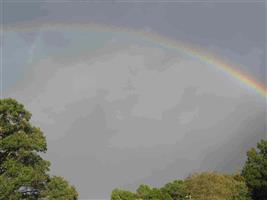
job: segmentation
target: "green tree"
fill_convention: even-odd
[[[31,114],[26,109],[25,111],[24,106],[13,99],[2,99],[0,102],[0,200],[18,200],[25,199],[29,200],[42,199],[49,199],[43,194],[48,194],[50,190],[54,191],[56,190],[51,187],[57,179],[48,177],[50,163],[41,157],[39,153],[45,153],[47,149],[46,140],[41,130],[30,123]],[[62,193],[64,200],[72,200],[77,199],[77,193],[74,188],[72,190],[74,199],[69,194],[69,190],[63,190],[67,193]],[[65,189],[70,187],[65,185],[61,182],[62,185],[66,186]]]
[[[164,191],[160,189],[155,188],[151,188],[147,185],[140,185],[138,189],[137,190],[137,195],[136,193],[137,199],[144,200],[172,200],[171,196],[165,191]]]
[[[242,174],[245,178],[247,184],[251,192],[253,200],[266,200],[267,198],[267,141],[262,140],[262,141],[257,144],[257,149],[255,148],[250,149],[247,153],[247,160],[242,171]]]
[[[185,190],[184,181],[180,180],[176,180],[174,181],[173,181],[169,183],[165,184],[166,185],[162,188],[162,192],[163,191],[167,193],[171,196],[173,200],[182,200],[186,199],[187,194]]]
[[[189,196],[192,200],[249,200],[249,193],[244,180],[240,175],[227,175],[214,172],[206,172],[198,174],[194,174],[185,180],[185,188]]]
[[[67,200],[65,199],[72,200],[76,200],[78,196],[78,195],[74,187],[69,185],[67,181],[62,177],[59,177],[55,176],[53,177],[52,177],[46,186],[46,188],[43,192],[42,196],[46,197],[47,200]]]
[[[144,198],[148,196],[149,196],[150,192],[151,194],[152,188],[150,188],[150,186],[142,184],[143,185],[140,185],[136,191],[138,197],[140,198]]]
[[[127,191],[119,189],[115,189],[114,191],[113,189],[111,196],[111,200],[134,200],[136,199],[136,195],[134,193]]]

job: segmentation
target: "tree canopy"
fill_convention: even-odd
[[[261,200],[267,200],[267,141],[262,140],[257,144],[257,148],[251,148],[247,153],[247,160],[244,166],[241,174],[233,174],[235,175],[224,174],[217,172],[209,172],[195,173],[184,180],[175,180],[166,184],[161,188],[152,188],[147,185],[140,185],[135,193],[123,190],[114,190],[114,194],[118,193],[123,194],[123,198],[117,195],[113,195],[111,200],[124,200],[128,199],[143,200],[184,200],[188,199],[195,200]],[[130,199],[126,197],[130,195]]]
[[[186,192],[189,194],[192,200],[245,200],[249,200],[249,193],[244,180],[240,175],[228,175],[215,172],[205,172],[203,173],[197,173],[192,175],[186,179],[184,183]]]
[[[185,200],[189,199],[194,200],[250,200],[248,189],[245,183],[244,178],[239,175],[228,175],[215,172],[204,172],[202,173],[197,173],[190,176],[184,180],[177,180],[170,182],[166,184],[161,188],[152,188],[147,185],[140,185],[135,194],[134,193],[124,190],[115,189],[112,194],[112,200]]]
[[[267,198],[267,141],[262,140],[262,141],[258,143],[257,148],[253,148],[248,151],[247,156],[247,160],[242,171],[242,174],[245,178],[247,184],[251,192],[253,200],[266,200]]]
[[[45,153],[47,149],[46,140],[42,131],[38,128],[32,125],[30,121],[31,115],[24,107],[24,106],[13,99],[2,99],[0,102],[0,200],[16,200],[25,199],[29,200],[42,199],[52,200],[56,199],[73,200],[77,199],[78,195],[74,187],[68,185],[66,181],[59,177],[52,177],[48,174],[50,163],[41,157],[39,153]],[[56,198],[58,193],[60,188],[60,198]]]
[[[188,194],[185,189],[185,186],[184,181],[180,180],[175,180],[166,184],[165,185],[162,189],[162,190],[170,195],[173,200],[182,200],[187,199],[185,198],[189,195]]]

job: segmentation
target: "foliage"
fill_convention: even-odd
[[[137,199],[150,200],[172,200],[171,196],[165,191],[164,191],[160,189],[155,188],[151,188],[147,185],[140,185],[138,189],[137,190],[137,194],[136,192]]]
[[[240,175],[227,175],[214,172],[205,172],[200,174],[196,173],[189,177],[185,181],[185,190],[189,193],[192,200],[242,200],[249,200],[249,195],[248,190],[245,183],[243,179]]]
[[[42,198],[47,199],[44,195],[57,190],[53,188],[55,181],[60,182],[60,185],[66,189],[64,194],[68,195],[63,200],[73,200],[77,197],[77,193],[74,188],[70,189],[66,182],[62,181],[61,182],[56,178],[50,178],[48,173],[50,164],[48,161],[42,159],[39,153],[45,153],[47,149],[46,140],[41,130],[30,123],[31,114],[26,109],[25,111],[24,106],[13,99],[4,99],[0,101],[0,200],[17,200],[22,199],[33,200]],[[75,198],[71,197],[70,193],[72,193]]]
[[[247,160],[244,167],[242,171],[242,174],[245,178],[252,195],[252,198],[256,200],[266,200],[267,198],[267,141],[262,140],[262,141],[257,144],[257,149],[253,148],[248,151],[247,156]]]
[[[52,177],[46,187],[46,189],[43,193],[42,196],[44,196],[49,200],[77,200],[78,195],[74,187],[69,185],[67,181],[62,177],[59,177],[55,176],[53,177]]]
[[[140,185],[136,192],[137,193],[133,193],[128,191],[117,189],[113,190],[111,197],[111,200],[172,200],[171,196],[166,192],[160,189],[155,188],[151,188],[147,185]]]
[[[136,195],[131,192],[119,189],[116,189],[112,191],[111,200],[134,200],[136,199]]]
[[[152,188],[147,185],[140,185],[135,193],[123,190],[115,189],[112,193],[111,200],[185,200],[189,199],[194,200],[250,200],[248,189],[242,176],[238,174],[234,175],[227,175],[214,172],[203,172],[205,173],[194,174],[184,180],[175,180],[166,184],[161,188]]]
[[[143,198],[144,200],[144,198],[149,196],[152,191],[152,187],[151,189],[150,186],[142,184],[143,185],[140,185],[136,191],[137,195],[139,198]]]
[[[162,189],[162,190],[170,195],[173,200],[182,200],[186,199],[186,198],[188,195],[186,191],[185,190],[184,181],[180,180],[173,180],[175,181],[166,184]]]

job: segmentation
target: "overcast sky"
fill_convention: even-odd
[[[94,22],[101,27],[113,26],[154,33],[175,40],[196,45],[215,55],[232,63],[234,67],[249,75],[259,82],[265,84],[266,70],[266,7],[264,2],[234,3],[202,3],[160,2],[156,3],[103,1],[92,2],[28,1],[14,1],[10,0],[3,3],[4,40],[3,47],[4,96],[17,98],[33,113],[33,123],[41,127],[48,140],[48,152],[46,158],[52,161],[52,173],[65,176],[70,182],[76,186],[82,198],[106,198],[116,186],[134,190],[141,182],[158,186],[176,178],[183,178],[195,171],[217,170],[225,172],[234,172],[240,169],[244,161],[247,149],[255,144],[262,138],[266,138],[266,99],[234,78],[216,70],[216,66],[211,66],[182,52],[159,45],[157,41],[146,41],[138,35],[122,32],[113,32],[108,29],[78,28]],[[46,24],[55,24],[53,29]]]

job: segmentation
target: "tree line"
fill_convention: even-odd
[[[267,200],[267,141],[261,140],[256,146],[258,147],[250,149],[247,153],[247,159],[241,173],[231,174],[224,174],[217,172],[209,172],[195,173],[182,180],[175,180],[166,184],[160,188],[154,188],[147,185],[140,185],[136,191],[136,193],[121,189],[116,189],[112,191],[111,200],[190,200],[188,199],[195,200]]]

